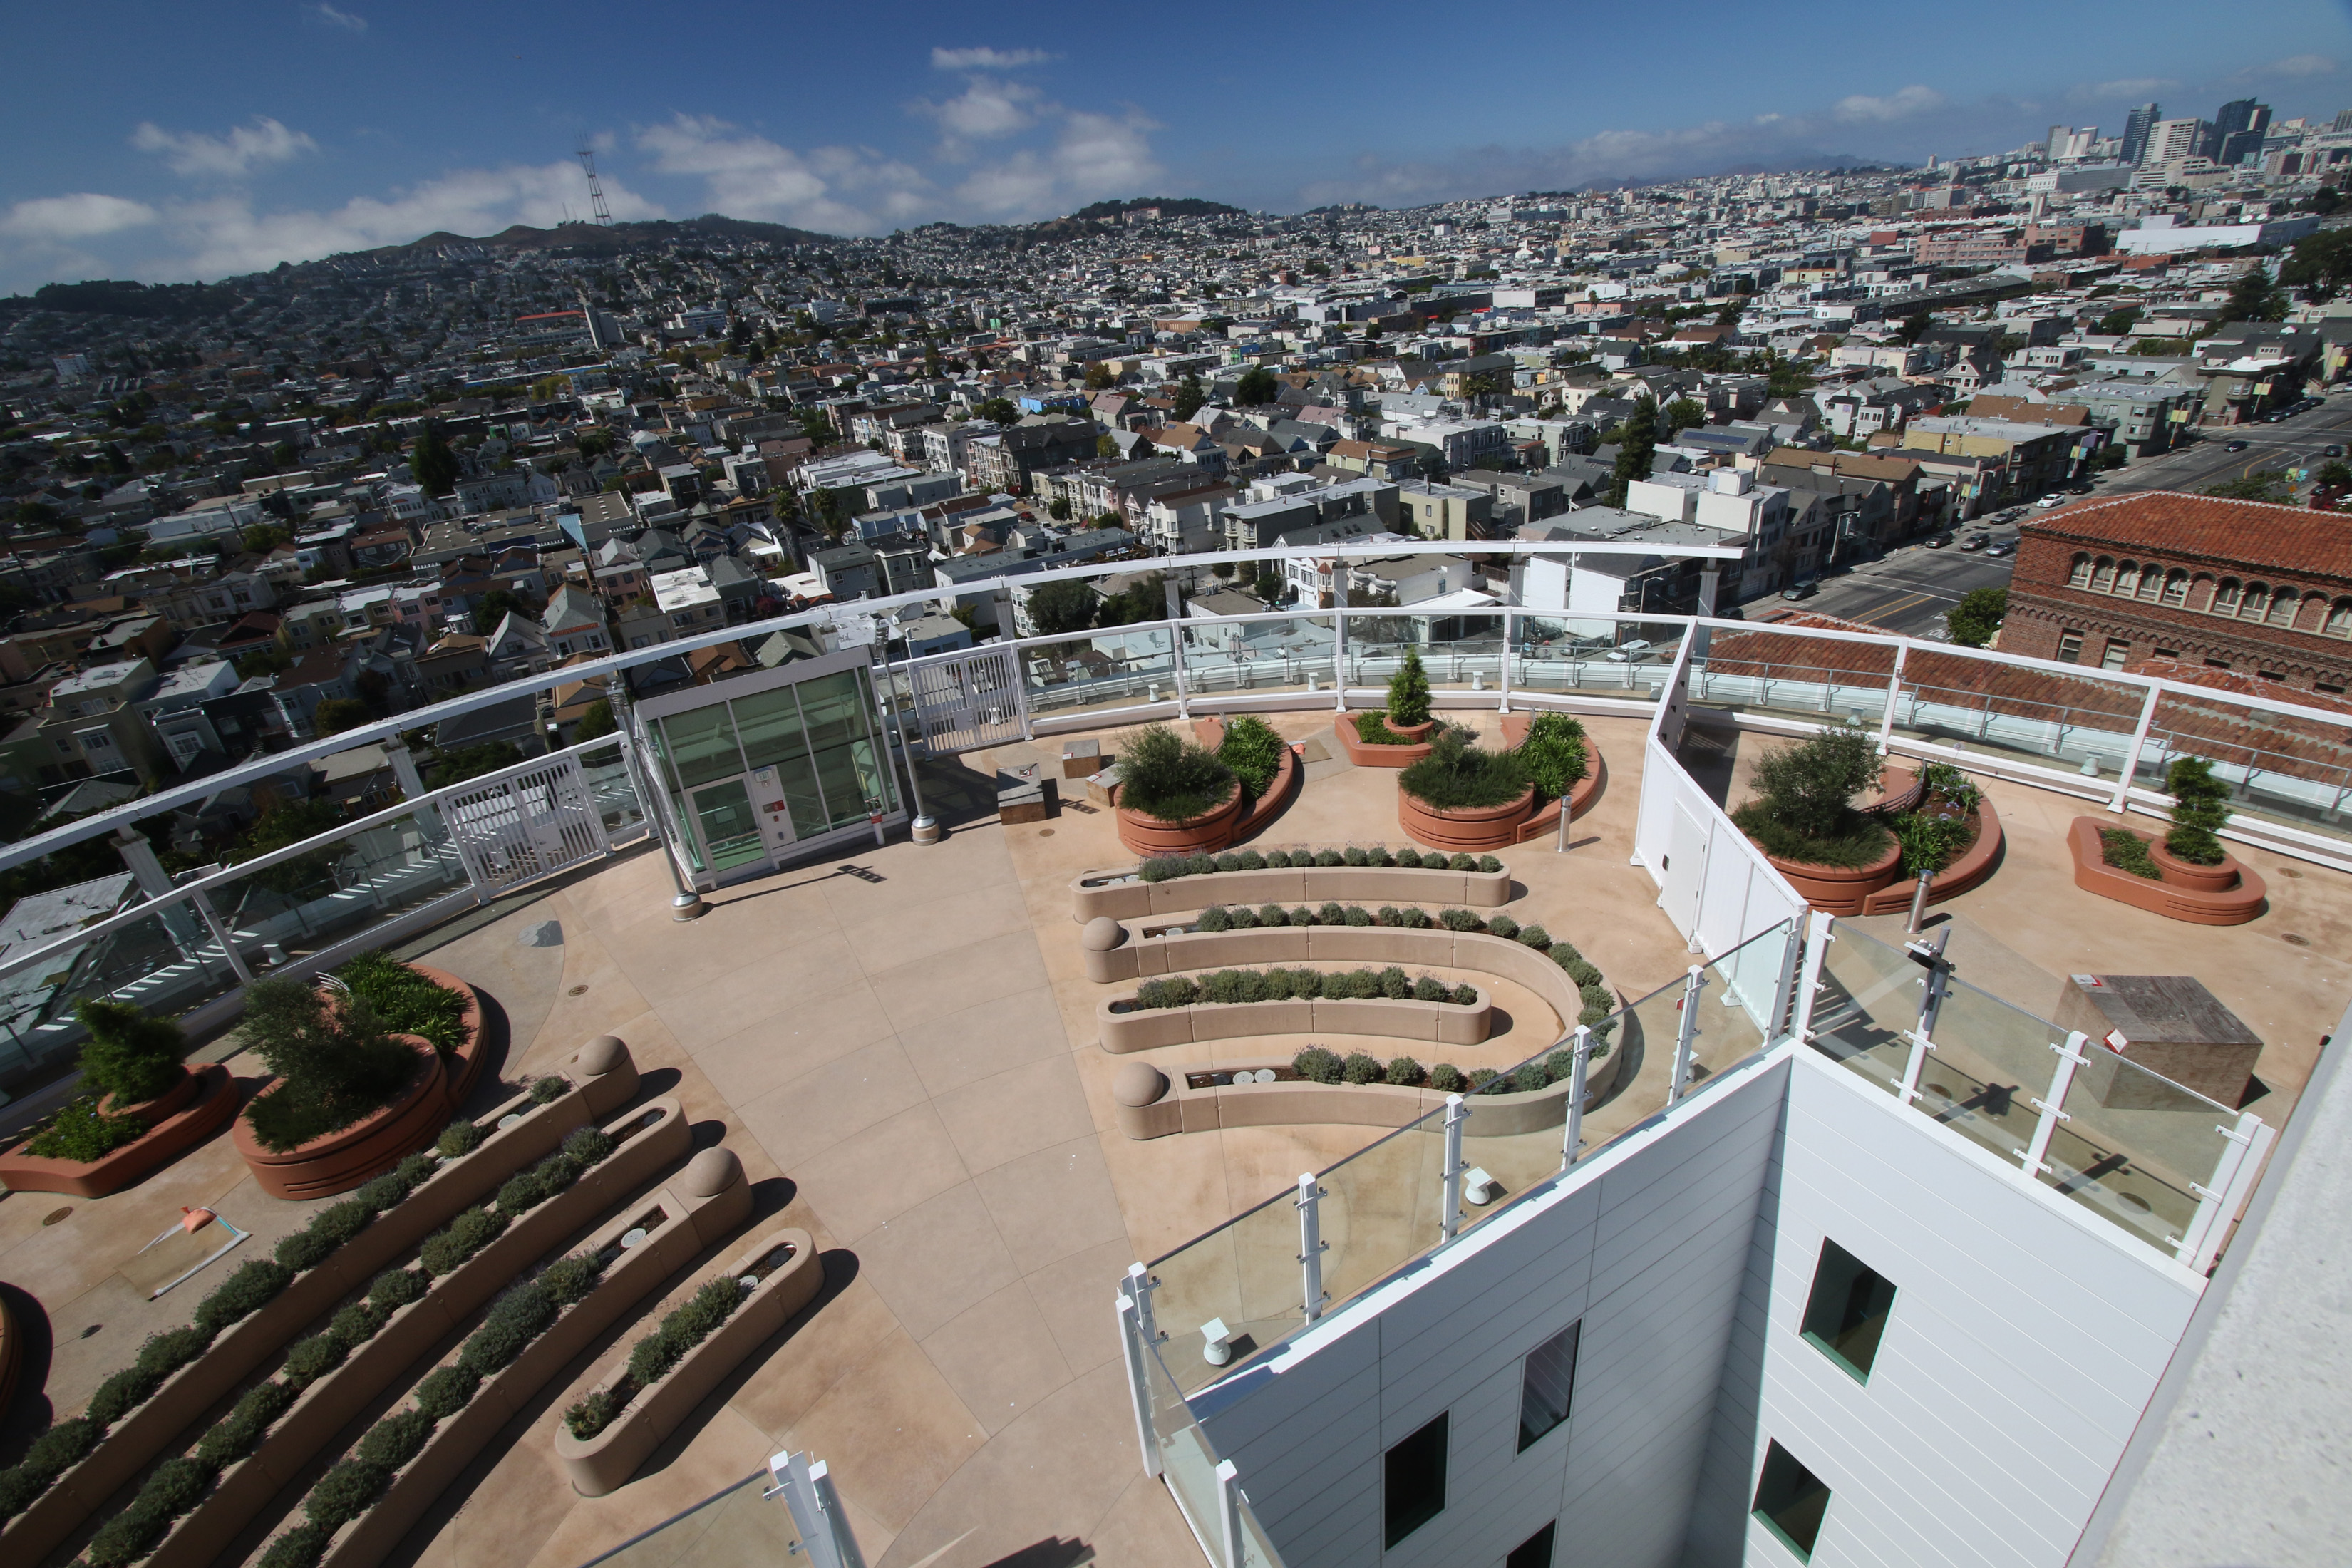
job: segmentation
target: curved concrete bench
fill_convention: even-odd
[[[601,1498],[629,1481],[648,1457],[728,1374],[811,1301],[823,1285],[823,1266],[813,1237],[804,1230],[784,1225],[774,1228],[719,1267],[706,1271],[679,1295],[688,1295],[711,1279],[740,1278],[753,1271],[771,1252],[788,1247],[791,1259],[765,1275],[719,1330],[690,1351],[661,1379],[636,1393],[621,1415],[595,1436],[581,1440],[559,1425],[554,1436],[555,1452],[578,1494]],[[618,1348],[592,1387],[592,1393],[604,1393],[622,1381],[635,1341]]]
[[[1399,1128],[1443,1107],[1447,1095],[1438,1090],[1385,1085],[1328,1085],[1297,1081],[1215,1085],[1195,1089],[1148,1061],[1123,1063],[1112,1083],[1115,1115],[1125,1136],[1142,1141],[1175,1133],[1269,1125],[1331,1123]],[[1564,1080],[1535,1091],[1497,1095],[1475,1092],[1465,1097],[1472,1114],[1464,1128],[1466,1137],[1508,1136],[1564,1125],[1570,1084]],[[1614,1088],[1625,1052],[1613,1049],[1588,1064],[1586,1110],[1601,1102]],[[1287,1067],[1289,1062],[1268,1059],[1235,1064],[1233,1069]]]
[[[2227,856],[2220,868],[2195,868],[2200,879],[2215,879],[2220,872],[2235,871],[2237,885],[2221,889],[2176,883],[2169,870],[2161,881],[2142,878],[2104,863],[2100,829],[2114,826],[2152,844],[2158,837],[2121,823],[2078,816],[2070,826],[2068,840],[2077,888],[2180,921],[2216,926],[2248,923],[2266,911],[2266,881],[2252,868]]]
[[[1124,920],[1203,909],[1214,904],[1259,906],[1269,902],[1292,907],[1333,901],[1371,907],[1392,904],[1426,907],[1500,908],[1512,895],[1508,868],[1492,872],[1402,868],[1338,866],[1203,873],[1157,882],[1144,882],[1132,868],[1084,871],[1071,881],[1073,919],[1082,924],[1099,917]]]
[[[480,1119],[486,1140],[467,1156],[448,1161],[408,1195],[266,1304],[221,1331],[203,1354],[168,1377],[147,1400],[115,1423],[89,1453],[60,1474],[26,1510],[0,1525],[0,1562],[39,1562],[176,1438],[303,1329],[460,1212],[491,1194],[517,1171],[553,1152],[570,1132],[615,1110],[636,1094],[639,1075],[624,1043],[609,1035],[589,1041],[572,1060],[571,1092],[541,1105],[520,1094]],[[498,1123],[511,1113],[519,1119],[502,1129]]]
[[[1316,1033],[1369,1035],[1441,1045],[1470,1046],[1486,1040],[1491,1026],[1491,997],[1480,987],[1476,1003],[1467,1005],[1402,998],[1300,998],[1231,1004],[1200,1003],[1179,1007],[1137,1008],[1132,996],[1108,998],[1097,1005],[1100,1048],[1114,1055],[1165,1046],[1267,1035]]]

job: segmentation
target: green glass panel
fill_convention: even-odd
[[[817,775],[825,803],[824,821],[833,828],[865,821],[870,810],[888,808],[888,796],[866,722],[863,691],[855,671],[847,671],[802,683],[798,689]]]
[[[659,721],[667,738],[667,748],[677,787],[686,791],[746,772],[727,706],[721,701],[708,708],[674,715]]]
[[[751,769],[774,766],[798,836],[823,829],[828,819],[817,784],[795,687],[788,686],[737,700],[731,703],[745,759]]]
[[[706,848],[709,869],[718,874],[767,858],[757,816],[740,780],[731,780],[697,792],[693,802],[698,836]]]

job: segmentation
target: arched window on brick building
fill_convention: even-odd
[[[2077,588],[2087,588],[2091,582],[2093,564],[2090,555],[2078,552],[2074,558],[2070,574],[2069,585]]]
[[[2116,566],[2112,558],[2102,556],[2097,559],[2091,586],[2093,592],[2111,592],[2115,581]]]
[[[2137,596],[2140,599],[2152,601],[2158,597],[2164,576],[2164,569],[2154,563],[2143,567],[2139,579]]]
[[[2260,620],[2265,613],[2269,597],[2268,585],[2258,582],[2247,584],[2244,599],[2238,612],[2240,618]]]
[[[2333,603],[2326,617],[2323,629],[2326,635],[2341,637],[2352,638],[2352,598],[2338,598]]]
[[[2267,617],[2269,624],[2281,626],[2292,626],[2299,600],[2297,592],[2288,587],[2281,587],[2273,593]]]
[[[2229,616],[2236,614],[2242,602],[2242,589],[2239,582],[2233,578],[2222,578],[2220,584],[2210,607],[2213,613]]]
[[[2162,597],[2164,604],[2174,605],[2183,605],[2187,603],[2189,582],[2189,574],[2184,570],[2176,568],[2168,574],[2163,585]]]

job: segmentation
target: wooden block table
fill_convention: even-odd
[[[2115,1109],[2182,1110],[2187,1103],[2145,1076],[2120,1070],[2117,1060],[2127,1061],[2235,1110],[2242,1100],[2263,1042],[2195,978],[2181,976],[2075,974],[2063,988],[2053,1023],[2090,1037],[2086,1065],[2078,1070],[2076,1083],[2087,1088],[2100,1105]]]
[[[1066,744],[1061,754],[1062,776],[1066,779],[1084,779],[1098,773],[1103,765],[1100,742],[1097,739],[1073,739]]]
[[[1041,764],[1032,764],[997,771],[999,821],[1006,826],[1046,820],[1057,800],[1057,779],[1043,773]]]

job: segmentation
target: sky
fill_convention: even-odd
[[[2135,102],[2210,118],[2222,100],[2257,96],[2284,119],[2352,108],[2352,2],[2337,0],[2084,6],[1990,0],[1957,9],[1813,0],[1805,5],[1514,3],[1457,8],[1363,0],[1344,9],[1228,5],[803,5],[721,0],[551,5],[326,0],[150,4],[101,0],[38,7],[14,0],[3,15],[16,65],[0,107],[0,293],[91,277],[205,280],[446,231],[473,235],[589,216],[577,147],[591,146],[617,218],[727,215],[839,234],[877,234],[930,221],[1010,222],[1056,216],[1101,197],[1198,195],[1276,213],[1349,200],[1402,207],[1461,197],[1803,163],[1830,155],[1908,161],[2010,149],[2061,122],[2116,132]]]

